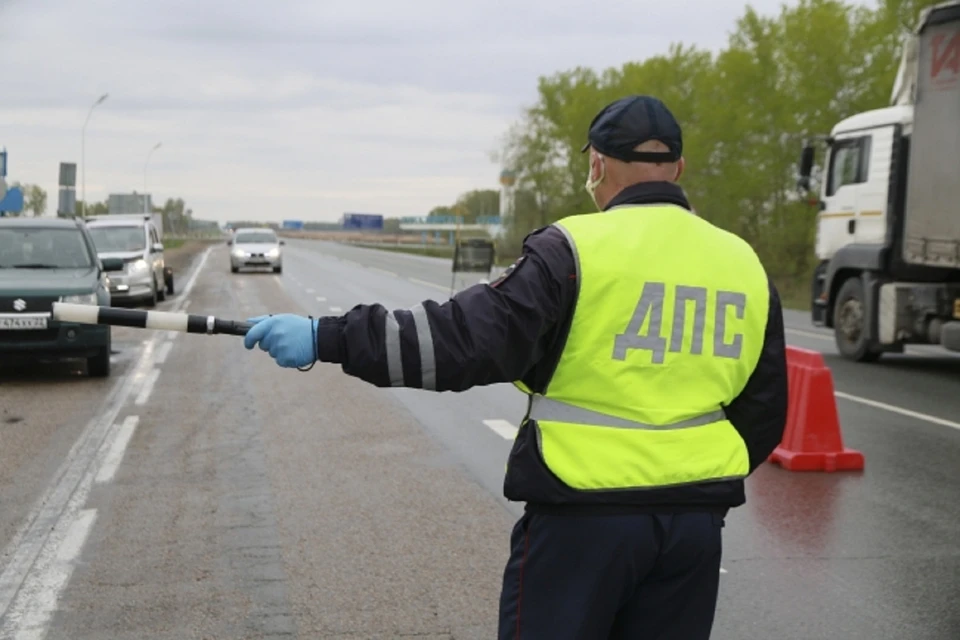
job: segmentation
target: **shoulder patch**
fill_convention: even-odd
[[[497,278],[490,283],[489,286],[495,288],[501,285],[509,279],[526,259],[527,255],[522,255],[512,264]]]

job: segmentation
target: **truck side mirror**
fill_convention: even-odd
[[[810,179],[813,167],[815,150],[813,146],[807,144],[802,148],[799,170],[799,178],[797,183],[798,189],[805,190],[809,190],[810,186]]]

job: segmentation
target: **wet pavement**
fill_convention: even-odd
[[[71,469],[84,500],[64,503],[64,519],[36,547],[42,549],[0,628],[45,630],[48,638],[396,638],[408,633],[430,638],[494,638],[496,602],[510,527],[521,508],[501,498],[503,465],[525,404],[522,394],[503,384],[458,394],[377,389],[345,377],[335,365],[318,365],[309,373],[279,370],[264,354],[246,352],[235,338],[162,334],[133,348],[124,373],[138,380],[117,407],[103,443],[126,442],[118,460],[105,453]],[[811,326],[805,315],[787,311],[788,338],[793,345],[822,350],[834,374],[844,440],[867,456],[864,472],[797,474],[766,464],[748,481],[748,503],[728,516],[715,640],[736,640],[747,637],[956,640],[960,633],[960,423],[960,358],[926,347],[866,366],[838,360],[830,335]],[[290,241],[283,274],[230,274],[225,246],[213,249],[190,296],[190,311],[244,318],[264,311],[332,314],[366,301],[404,308],[427,298],[446,299],[450,286],[449,262],[310,241]],[[37,434],[38,444],[7,454],[8,465],[36,468],[31,486],[54,477],[80,427],[59,436]],[[79,397],[89,394],[77,381],[77,393],[47,408],[59,417],[40,421],[52,432],[70,425],[70,400],[92,413]],[[37,416],[46,384],[62,393],[75,381],[18,382]],[[0,489],[4,504],[27,481],[10,471]],[[4,526],[12,528],[37,493],[26,492]],[[14,576],[8,569],[0,579],[0,601]]]

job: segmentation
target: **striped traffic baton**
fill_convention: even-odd
[[[252,323],[221,319],[213,316],[206,316],[176,312],[148,311],[101,306],[54,302],[52,316],[55,320],[74,323],[119,326],[200,334],[224,334],[243,336],[253,327]]]

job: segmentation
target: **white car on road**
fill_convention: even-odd
[[[282,272],[282,246],[286,243],[279,239],[274,231],[268,228],[242,228],[237,230],[228,242],[231,247],[230,258],[231,273],[238,273],[241,268],[272,268],[273,272],[278,274]]]

